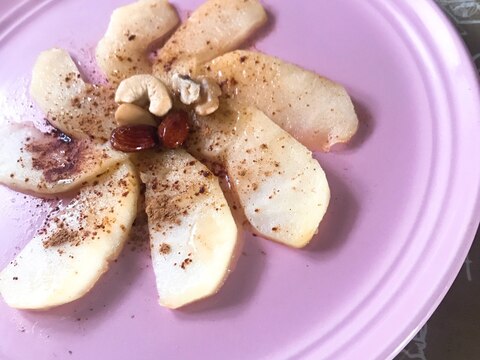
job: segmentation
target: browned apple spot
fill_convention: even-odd
[[[25,150],[32,154],[32,165],[35,170],[41,170],[47,182],[56,182],[60,180],[65,179],[78,172],[78,169],[82,167],[86,162],[90,146],[86,141],[75,141],[65,142],[55,133],[48,136],[46,141],[38,142],[28,141],[25,145]]]

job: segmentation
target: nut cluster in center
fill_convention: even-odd
[[[115,99],[119,106],[115,114],[115,118],[118,126],[111,134],[111,144],[115,149],[125,152],[135,152],[150,149],[159,146],[169,149],[177,148],[183,145],[189,133],[189,114],[186,110],[174,109],[172,99],[167,88],[164,83],[152,75],[135,75],[122,81],[117,88]],[[201,77],[197,80],[192,80],[189,76],[174,74],[172,78],[172,85],[174,93],[184,105],[191,106],[198,115],[209,115],[218,109],[221,90],[217,83],[209,78]]]

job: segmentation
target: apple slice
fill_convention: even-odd
[[[238,50],[226,54],[217,58],[205,65],[204,70],[206,75],[215,79],[222,87],[224,94],[239,101],[244,104],[256,106],[281,127],[310,149],[328,151],[334,144],[347,142],[356,133],[358,126],[358,120],[351,100],[344,87],[330,80],[274,57],[257,52]]]
[[[177,73],[194,76],[197,67],[228,51],[235,49],[240,45],[268,20],[266,12],[258,0],[208,0],[193,12],[186,22],[177,30],[164,46],[157,52],[156,61],[153,69],[155,75],[160,77],[165,83],[170,84],[172,74]]]
[[[77,140],[72,140],[66,137],[62,137],[55,133],[47,134],[42,133],[32,126],[22,124],[9,127],[1,130],[4,141],[0,143],[0,183],[22,191],[30,191],[42,194],[53,194],[68,191],[79,187],[96,176],[105,172],[127,159],[127,155],[113,150],[109,144],[102,145],[94,143],[87,139]]]
[[[173,309],[204,298],[216,293],[223,284],[229,272],[239,245],[237,227],[216,177],[203,165],[182,149],[153,153],[140,159],[138,166],[142,180],[146,185],[145,200],[149,226],[153,267],[155,272],[160,304]]]
[[[31,95],[45,114],[49,122],[56,128],[74,138],[90,138],[103,143],[108,140],[112,131],[116,126],[114,116],[117,106],[114,101],[115,90],[111,87],[88,84],[84,82],[75,64],[68,53],[61,49],[51,49],[41,53],[38,58],[33,69],[30,91]]]
[[[46,309],[73,301],[85,295],[94,285],[103,273],[107,271],[110,262],[117,258],[127,238],[136,214],[139,185],[135,171],[130,163],[125,163],[118,168],[103,175],[81,191],[66,208],[47,218],[45,225],[40,229],[34,237],[16,257],[0,274],[0,291],[6,303],[12,307],[22,309]]]
[[[175,27],[179,21],[176,11],[166,0],[142,0],[116,9],[112,14],[108,28],[104,36],[97,45],[96,52],[96,58],[99,66],[107,76],[110,82],[116,83],[124,79],[137,74],[151,74],[152,65],[149,60],[147,51],[150,44],[163,37]]]
[[[311,152],[267,117],[264,113],[253,107],[242,108],[223,103],[220,110],[207,117],[197,117],[192,127],[193,131],[187,143],[187,149],[197,157],[221,164],[225,167],[230,182],[243,208],[246,217],[256,232],[265,237],[290,246],[299,248],[305,246],[312,238],[328,207],[330,196],[329,186],[324,173],[318,162],[313,158]]]

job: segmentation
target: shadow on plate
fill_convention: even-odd
[[[354,99],[352,99],[356,113],[358,117],[359,121],[359,126],[357,132],[353,137],[349,143],[345,144],[340,144],[333,150],[338,152],[352,150],[356,150],[362,146],[371,136],[374,131],[374,120],[372,115],[366,106]]]
[[[194,317],[203,315],[210,312],[218,312],[236,306],[245,304],[252,300],[257,287],[260,281],[266,262],[266,257],[262,245],[263,239],[257,238],[245,233],[245,242],[236,265],[234,269],[219,292],[219,293],[207,299],[202,300],[175,311],[175,315],[181,319],[190,320]]]
[[[348,239],[351,231],[354,227],[358,217],[360,209],[359,204],[354,195],[341,175],[339,170],[323,166],[329,182],[331,193],[331,198],[329,207],[319,227],[317,235],[313,238],[311,242],[304,250],[308,252],[324,252],[338,250]]]
[[[353,99],[354,106],[359,120],[359,127],[356,135],[352,139],[348,146],[349,148],[354,149],[358,148],[365,143],[372,134],[374,130],[374,120],[372,115],[366,106],[359,102]]]
[[[32,323],[38,323],[42,327],[49,328],[54,326],[68,332],[78,332],[79,327],[86,327],[90,328],[101,324],[105,318],[108,322],[108,315],[115,310],[127,293],[134,290],[136,280],[141,275],[143,266],[147,262],[148,252],[143,250],[140,254],[128,242],[117,262],[112,263],[108,271],[102,276],[89,293],[74,302],[53,308],[46,311],[26,311],[22,312],[22,317]],[[55,321],[55,325],[51,324]]]
[[[353,193],[349,188],[346,179],[342,174],[347,170],[329,166],[320,161],[329,181],[331,193],[331,198],[329,207],[318,229],[318,233],[311,242],[304,250],[316,252],[323,252],[335,250],[341,247],[347,240],[351,231],[354,227],[360,211],[360,206]],[[374,124],[372,115],[364,105],[357,101],[353,100],[354,106],[359,119],[359,127],[357,133],[348,144],[341,144],[335,147],[334,152],[350,151],[359,149],[372,135],[374,128]],[[324,154],[325,158],[330,155]]]

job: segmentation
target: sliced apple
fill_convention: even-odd
[[[253,107],[242,108],[229,105],[225,102],[216,113],[207,117],[197,117],[187,147],[190,152],[198,157],[222,164],[226,170],[231,184],[242,206],[247,219],[258,234],[281,243],[294,247],[303,247],[311,240],[328,207],[330,196],[328,182],[322,169],[310,151],[268,118],[264,113]]]
[[[73,301],[85,295],[94,285],[103,273],[107,271],[110,262],[118,256],[127,238],[136,214],[139,185],[135,171],[128,162],[105,174],[83,189],[64,210],[49,217],[44,225],[34,237],[16,257],[0,274],[0,291],[6,303],[12,307],[22,309],[46,309]]]
[[[169,84],[173,73],[179,73],[183,75],[194,75],[197,67],[228,51],[235,49],[240,45],[268,20],[266,12],[258,0],[208,0],[193,12],[186,22],[177,30],[164,46],[157,53],[153,73]]]
[[[108,28],[104,36],[97,45],[96,52],[97,63],[107,76],[110,82],[115,83],[133,75],[151,73],[152,65],[149,60],[147,51],[150,44],[163,37],[175,27],[179,21],[176,11],[166,0],[142,0],[116,9],[112,14]]]
[[[31,95],[45,114],[49,122],[56,128],[74,138],[90,138],[104,143],[109,138],[112,131],[116,126],[114,116],[117,106],[114,101],[114,88],[107,86],[99,86],[85,83],[80,74],[75,64],[68,53],[61,49],[50,49],[40,54],[33,69],[30,91]]]
[[[347,142],[356,133],[358,126],[358,120],[351,100],[344,87],[330,80],[274,57],[257,52],[241,50],[237,50],[217,58],[205,65],[204,70],[205,74],[213,78],[220,84],[225,95],[248,105],[256,106],[281,127],[310,149],[328,151],[334,144]]]
[[[77,140],[72,140],[54,133],[50,134],[43,134],[32,126],[24,124],[4,127],[0,132],[5,140],[0,143],[0,183],[22,191],[29,191],[44,194],[53,194],[68,191],[79,187],[96,176],[105,172],[127,159],[127,155],[113,150],[108,144],[102,145],[94,143],[87,139]]]
[[[145,200],[149,226],[153,267],[155,272],[160,304],[173,309],[201,299],[216,293],[225,281],[238,248],[238,233],[236,225],[216,177],[203,165],[182,149],[164,152],[158,152],[142,158],[138,164],[142,180],[146,185]]]

